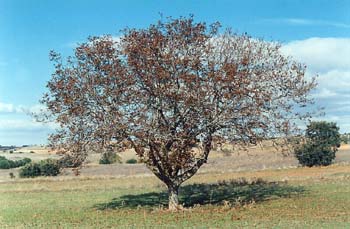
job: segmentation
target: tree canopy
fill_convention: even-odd
[[[169,207],[175,209],[178,205],[177,194],[180,184],[194,175],[201,166],[207,161],[214,135],[231,141],[256,142],[267,137],[281,136],[296,130],[296,120],[303,120],[309,117],[308,113],[300,112],[300,108],[312,102],[308,97],[309,93],[315,86],[315,79],[307,80],[305,76],[305,66],[281,54],[279,44],[256,39],[244,34],[235,34],[230,29],[222,30],[219,23],[208,25],[203,22],[195,22],[193,17],[160,21],[144,29],[125,29],[122,36],[116,39],[109,35],[90,38],[75,49],[74,55],[64,61],[58,53],[51,52],[51,59],[56,67],[48,86],[49,91],[41,101],[47,106],[51,118],[60,124],[60,129],[50,137],[53,146],[84,159],[87,151],[92,149],[121,150],[127,140],[140,158],[155,175],[169,187]]]

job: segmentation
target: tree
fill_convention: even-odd
[[[63,151],[69,152],[82,160],[86,157],[87,150],[102,148],[110,148],[122,150],[122,143],[127,140],[147,167],[169,188],[169,209],[178,209],[178,189],[183,182],[192,177],[207,160],[211,149],[213,137],[218,136],[226,139],[254,143],[267,137],[286,135],[296,129],[295,119],[305,119],[309,114],[295,111],[295,107],[303,107],[312,101],[308,97],[310,90],[315,87],[314,79],[307,81],[305,77],[305,66],[295,62],[291,58],[283,56],[279,51],[279,44],[252,38],[246,34],[240,35],[233,33],[228,29],[221,32],[219,22],[208,26],[204,23],[194,21],[193,17],[175,19],[170,18],[152,25],[145,29],[126,29],[118,40],[110,36],[92,37],[75,49],[75,54],[64,62],[59,54],[52,51],[50,56],[56,68],[47,86],[49,90],[42,101],[48,108],[47,118],[60,123],[60,128],[50,139],[53,146]]]
[[[306,141],[305,143],[296,149],[296,156],[299,161],[302,165],[311,167],[323,165],[324,166],[330,165],[335,158],[335,154],[341,142],[341,137],[339,131],[339,127],[336,126],[336,123],[330,122],[321,121],[319,122],[311,122],[307,127],[305,135]]]
[[[349,133],[345,133],[341,135],[341,143],[342,141],[345,145],[346,144],[350,143],[350,134]]]

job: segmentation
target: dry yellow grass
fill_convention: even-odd
[[[51,191],[74,190],[86,190],[99,188],[104,189],[113,188],[134,188],[155,187],[166,187],[153,175],[152,174],[145,176],[136,175],[130,176],[108,176],[104,175],[92,176],[71,176],[45,177],[21,179],[16,179],[1,183],[4,185],[11,183],[14,187],[17,183],[18,189],[13,187],[12,191],[38,191],[42,190]],[[337,164],[325,167],[314,167],[310,168],[306,167],[298,167],[300,168],[255,171],[216,173],[198,173],[184,184],[201,183],[213,183],[224,180],[239,179],[244,178],[248,180],[254,180],[258,178],[261,178],[267,181],[309,182],[315,182],[327,179],[350,179],[350,166]],[[0,186],[3,188],[6,186]]]
[[[264,142],[263,146],[253,146],[249,147],[245,150],[226,145],[223,146],[224,152],[218,148],[211,152],[208,162],[199,170],[198,174],[223,174],[239,172],[245,172],[256,171],[256,173],[263,173],[272,169],[298,168],[298,163],[292,154],[285,155],[272,146],[270,142]],[[98,165],[101,154],[91,154],[88,159],[87,163],[81,172],[82,176],[89,177],[104,177],[147,176],[152,176],[152,173],[142,164],[129,165],[124,163],[127,159],[138,158],[133,150],[127,150],[119,154],[124,164],[102,165]],[[12,154],[0,152],[0,154],[14,160],[20,159],[24,157],[29,157],[35,161],[41,160],[50,157],[58,157],[46,148],[38,147],[28,147],[21,149],[23,153],[19,153],[20,149]],[[337,155],[336,164],[350,163],[350,149],[349,145],[342,145]],[[13,172],[17,177],[18,169],[11,169],[9,170],[0,170],[0,182],[6,181],[10,180],[9,172]],[[74,175],[69,168],[58,177],[69,177]],[[33,150],[36,153],[28,153]],[[308,172],[304,174],[307,176]]]
[[[344,144],[340,146],[339,150],[350,150],[350,144]]]
[[[56,154],[56,151],[51,150],[49,147],[41,146],[27,146],[29,147],[25,147],[19,148],[15,151],[20,152],[28,153],[32,151],[33,152],[37,154],[45,155],[50,154],[48,155]]]

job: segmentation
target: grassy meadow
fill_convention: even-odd
[[[153,176],[101,177],[64,177],[56,179],[47,178],[25,179],[0,183],[0,228],[220,228],[348,228],[350,224],[350,166],[345,164],[326,167],[265,170],[253,172],[202,173],[195,176],[184,184],[180,192],[180,200],[186,206],[185,210],[177,212],[170,212],[166,211],[167,194],[164,186]]]

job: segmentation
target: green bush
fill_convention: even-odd
[[[19,176],[25,178],[29,177],[33,177],[40,176],[41,174],[40,164],[38,163],[31,163],[26,165],[22,168],[21,169],[19,173]]]
[[[125,162],[128,164],[136,164],[137,162],[137,160],[133,158],[131,159],[129,159]]]
[[[10,169],[11,167],[10,162],[7,160],[0,160],[0,169]]]
[[[8,160],[7,161],[9,164],[9,168],[14,168],[22,166],[19,164],[21,164],[20,161],[16,161]]]
[[[31,162],[31,159],[27,158],[25,158],[21,160],[13,161],[6,158],[2,156],[0,156],[0,169],[7,169],[19,167],[23,166]]]
[[[335,158],[335,155],[336,151],[335,151],[330,148],[325,147],[316,145],[313,145],[308,143],[303,145],[300,148],[296,149],[296,156],[298,160],[301,165],[310,167],[315,166],[321,166],[319,165],[325,166],[330,165]]]
[[[335,123],[330,122],[311,122],[308,126],[306,132],[305,139],[306,137],[306,142],[300,146],[295,149],[295,155],[301,165],[310,167],[315,166],[325,166],[330,165],[335,158],[335,156],[337,149],[340,145],[340,140],[339,127],[337,127]]]
[[[341,135],[341,141],[345,144],[349,144],[350,142],[350,134],[348,133],[343,133],[345,134]]]
[[[74,168],[80,166],[80,164],[76,162],[78,161],[74,159],[74,157],[68,154],[66,155],[65,155],[57,161],[61,169],[62,168]]]
[[[23,162],[21,163],[27,164],[31,162],[31,159],[29,158],[25,158],[21,160]]]
[[[57,176],[59,174],[60,170],[59,164],[58,164],[56,160],[51,159],[47,159],[39,162],[40,166],[41,175],[44,176]]]
[[[112,164],[118,162],[120,162],[121,161],[119,156],[114,152],[106,152],[104,153],[103,153],[100,160],[99,159],[99,164]]]
[[[20,171],[19,176],[23,178],[29,177],[46,176],[56,176],[58,175],[60,171],[60,167],[56,160],[51,159],[47,159],[41,161],[37,163],[31,163],[24,166]]]

